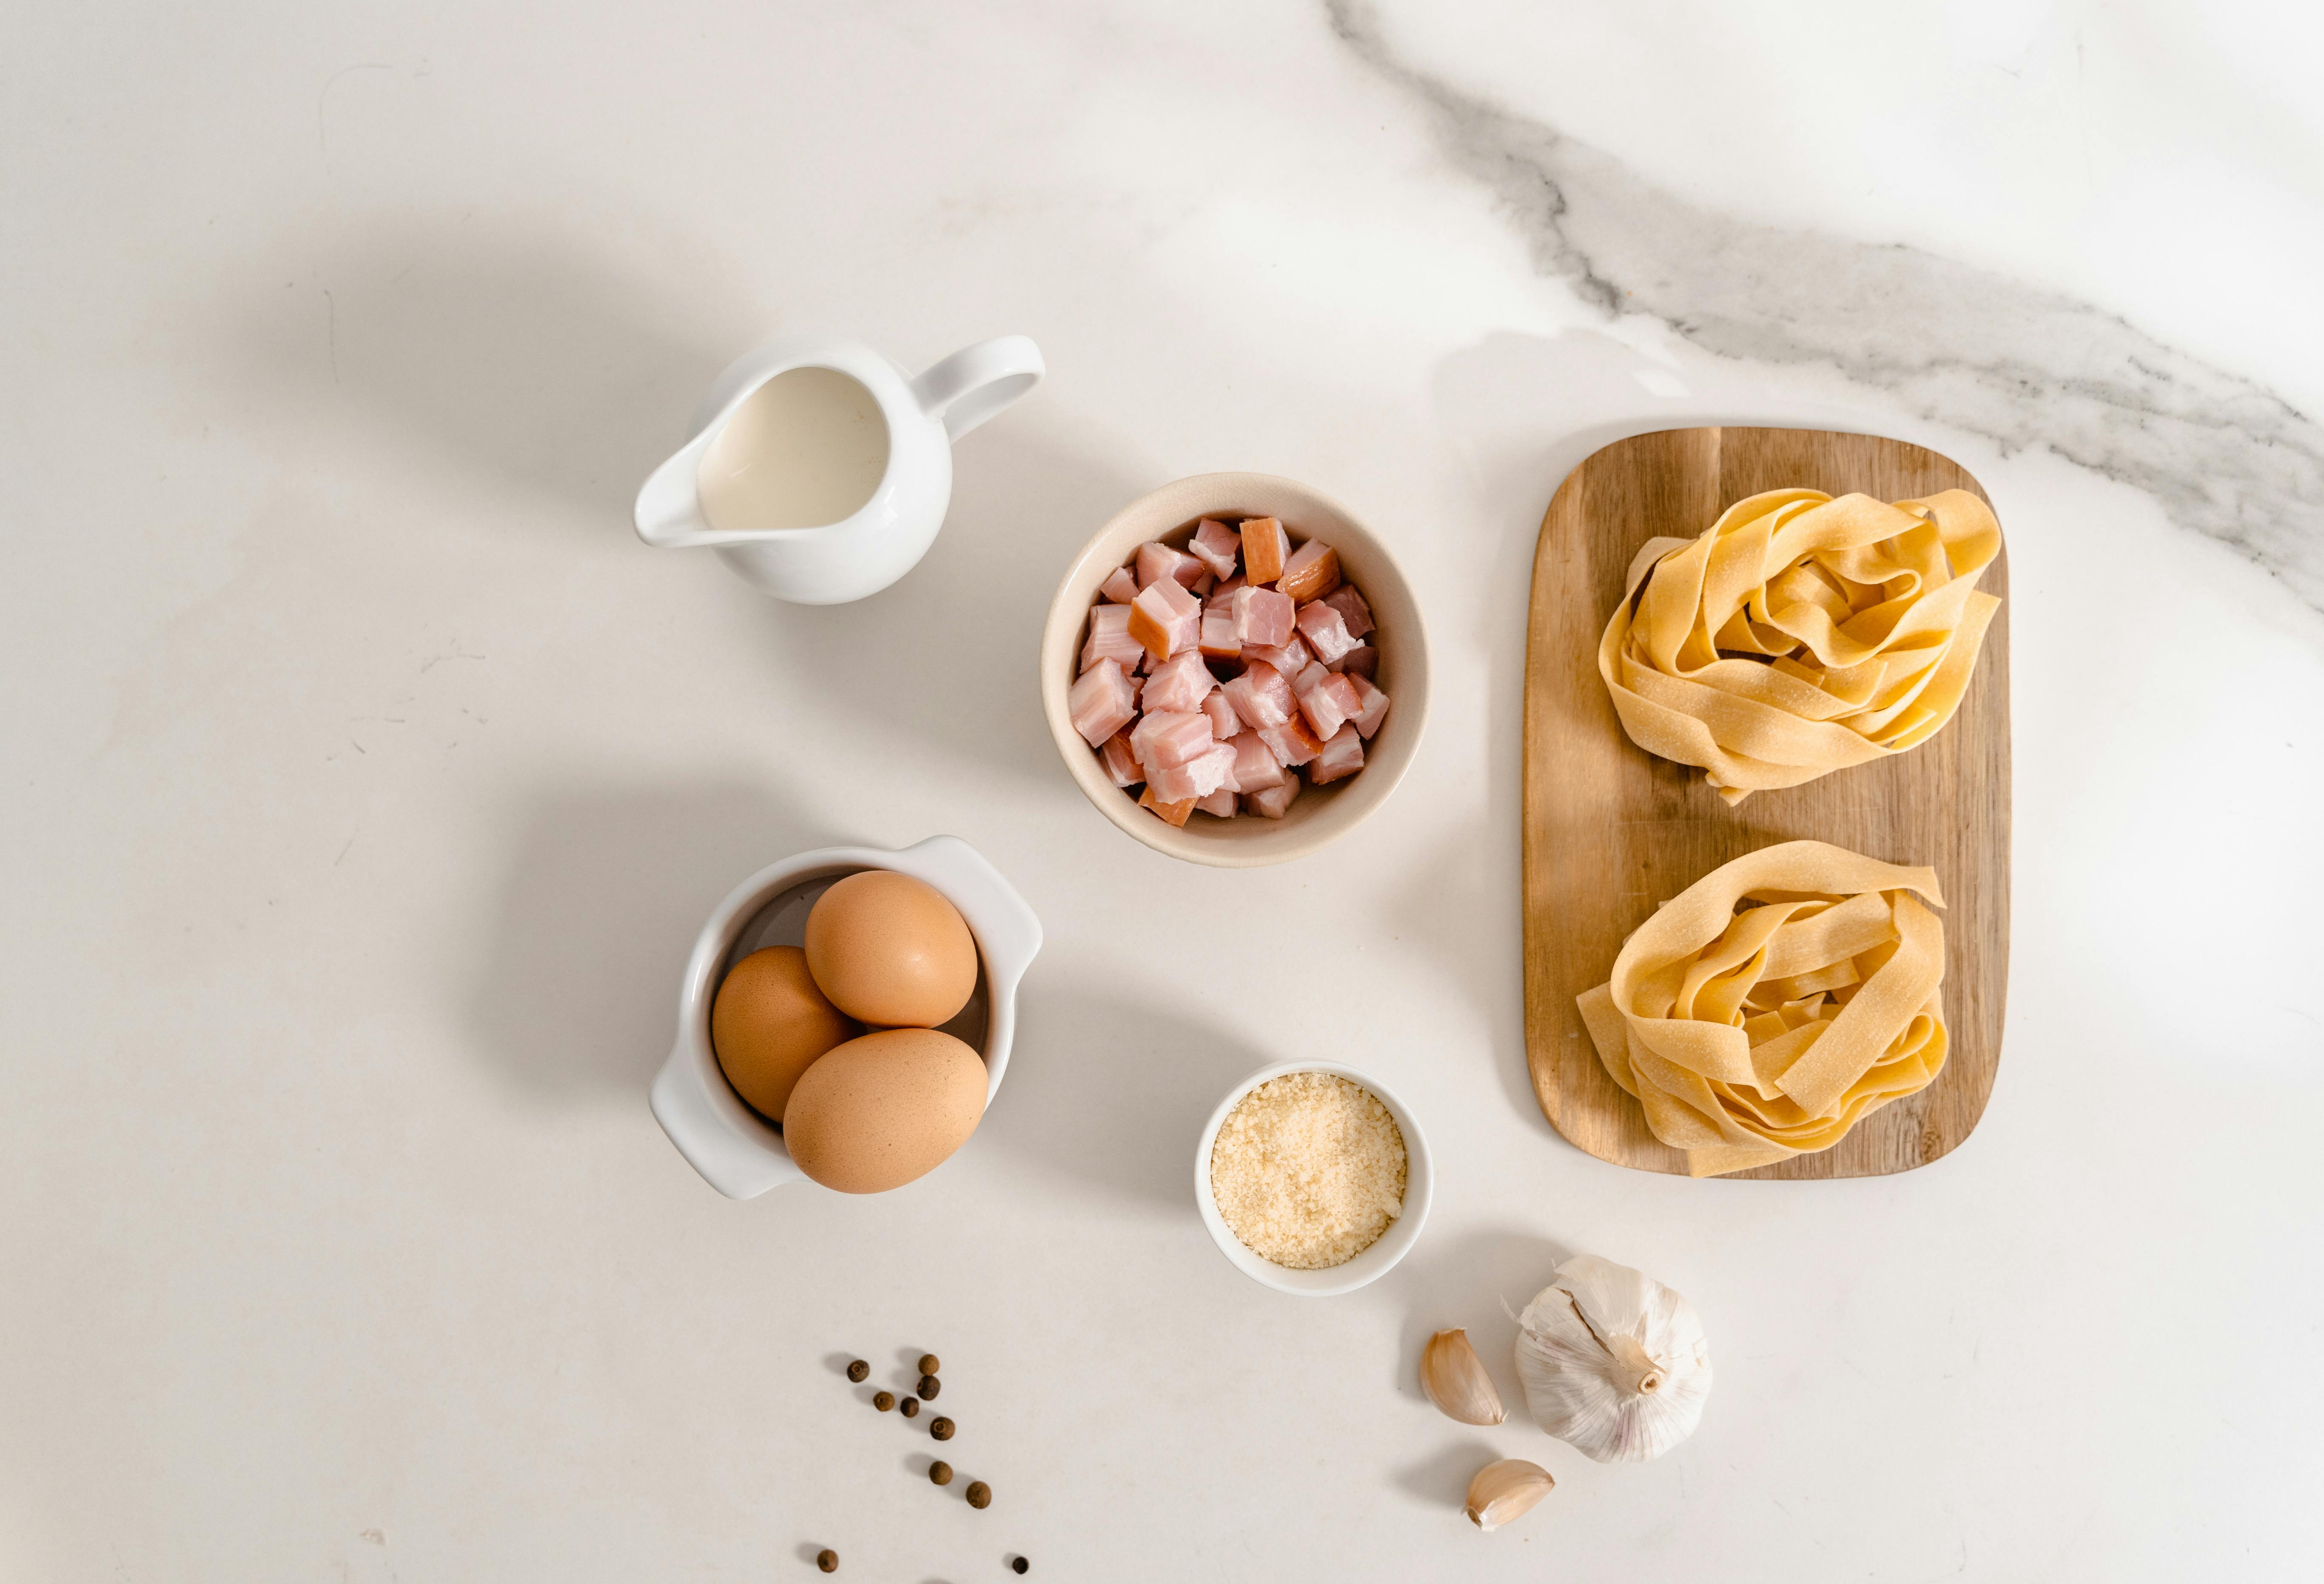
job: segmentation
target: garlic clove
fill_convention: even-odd
[[[1462,1329],[1438,1330],[1425,1347],[1421,1361],[1421,1384],[1431,1401],[1450,1418],[1470,1425],[1487,1426],[1503,1423],[1507,1413],[1490,1378]]]
[[[1522,1515],[1550,1492],[1554,1484],[1551,1476],[1536,1464],[1522,1459],[1506,1459],[1485,1466],[1471,1480],[1467,1496],[1466,1515],[1481,1531],[1490,1532]]]

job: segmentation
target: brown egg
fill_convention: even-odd
[[[752,1107],[770,1120],[780,1121],[797,1079],[822,1055],[862,1033],[860,1025],[833,1006],[810,976],[805,953],[798,947],[777,946],[752,953],[734,965],[719,987],[711,1016],[711,1037],[715,1057],[732,1086]]]
[[[934,1027],[960,1013],[974,988],[979,963],[974,940],[960,913],[942,894],[918,879],[886,870],[865,870],[841,879],[818,898],[807,921],[804,942],[807,964],[823,993],[844,1013],[872,1025]]]
[[[792,1159],[807,1176],[826,1187],[852,1193],[881,1192],[910,1182],[940,1164],[971,1135],[982,1116],[988,1074],[976,1051],[952,1036],[927,1028],[898,1028],[868,1033],[837,1047],[808,1068],[793,1090],[785,1118],[785,1139]]]

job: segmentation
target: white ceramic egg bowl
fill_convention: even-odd
[[[682,982],[676,1044],[651,1087],[650,1107],[659,1124],[688,1163],[714,1187],[732,1199],[750,1198],[805,1175],[790,1159],[780,1132],[742,1100],[726,1079],[710,1044],[710,1015],[718,987],[733,962],[767,946],[803,944],[806,915],[825,889],[843,876],[869,869],[890,870],[921,880],[944,894],[960,912],[974,938],[980,959],[979,981],[968,1003],[943,1029],[980,1050],[988,1072],[987,1107],[1002,1083],[1013,1039],[1016,987],[1042,943],[1041,925],[1027,903],[983,857],[958,838],[938,835],[900,850],[848,847],[817,849],[781,861],[749,877],[723,901],[699,934]]]
[[[1228,1261],[1254,1280],[1278,1292],[1304,1297],[1333,1296],[1365,1286],[1392,1269],[1419,1239],[1433,1201],[1434,1161],[1417,1120],[1401,1100],[1377,1080],[1352,1068],[1327,1061],[1289,1061],[1264,1068],[1248,1077],[1228,1092],[1203,1131],[1195,1153],[1195,1200],[1205,1228]],[[1379,1098],[1396,1121],[1406,1144],[1407,1177],[1401,1213],[1376,1242],[1347,1263],[1325,1269],[1300,1270],[1277,1264],[1256,1254],[1238,1238],[1217,1209],[1211,1190],[1211,1157],[1217,1135],[1225,1119],[1246,1095],[1268,1080],[1290,1073],[1311,1071],[1334,1074],[1360,1085]]]

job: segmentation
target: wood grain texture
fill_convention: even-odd
[[[1941,996],[1951,1041],[1945,1070],[1929,1088],[1877,1111],[1834,1147],[1732,1176],[1782,1179],[1870,1176],[1909,1170],[1942,1157],[1968,1137],[1984,1110],[1999,1059],[2006,982],[2010,857],[2007,560],[2006,547],[1978,586],[2003,598],[1957,716],[1930,742],[1882,762],[1841,770],[1797,788],[1756,792],[1731,809],[1706,785],[1702,771],[1646,755],[1625,736],[1596,666],[1597,647],[1635,551],[1649,537],[1699,535],[1732,502],[1764,490],[1794,486],[1903,501],[1956,486],[1985,494],[1971,475],[1938,453],[1896,440],[1831,431],[1728,427],[1671,431],[1630,437],[1594,452],[1560,486],[1542,523],[1531,597],[1526,681],[1523,860],[1527,1056],[1532,1083],[1545,1116],[1567,1139],[1598,1158],[1638,1169],[1685,1174],[1684,1154],[1651,1136],[1638,1104],[1605,1073],[1575,1005],[1575,996],[1606,980],[1622,940],[1663,902],[1733,857],[1783,840],[1820,838],[1888,862],[1933,866],[1945,898],[1946,971]]]

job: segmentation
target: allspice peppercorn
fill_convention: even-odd
[[[1020,1554],[1012,1558],[1009,1564],[1013,1571],[1020,1575],[1026,1574],[1029,1570],[1029,1560]]]
[[[948,1485],[952,1479],[954,1471],[949,1464],[941,1460],[933,1461],[928,1471],[928,1476],[932,1483],[940,1487]]]
[[[941,1384],[937,1376],[932,1374],[924,1374],[918,1382],[916,1388],[918,1396],[925,1400],[932,1400],[936,1397],[941,1388]]]
[[[876,1393],[872,1400],[872,1404],[878,1412],[885,1413],[894,1407],[897,1398],[890,1393],[883,1390]]]
[[[947,1417],[940,1415],[933,1418],[929,1429],[932,1438],[939,1441],[952,1440],[955,1428],[954,1422]]]
[[[938,1374],[940,1366],[938,1357],[931,1353],[922,1355],[918,1361],[918,1366],[920,1373],[925,1376],[933,1376]]]
[[[868,1361],[860,1358],[852,1361],[847,1365],[845,1372],[848,1379],[852,1382],[859,1384],[868,1378],[870,1368]]]
[[[991,1487],[983,1481],[975,1481],[968,1486],[965,1493],[966,1500],[972,1507],[982,1509],[990,1505],[991,1499]]]
[[[836,1570],[838,1564],[838,1558],[835,1551],[826,1548],[818,1552],[816,1559],[816,1565],[821,1571],[830,1573]]]
[[[900,1411],[905,1418],[916,1417],[919,1410],[919,1399],[908,1397],[901,1401]]]

